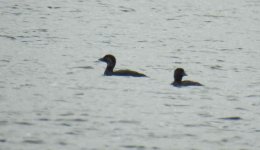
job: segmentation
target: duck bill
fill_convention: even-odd
[[[183,74],[183,76],[188,76],[185,71]]]
[[[100,61],[104,62],[104,58],[99,58],[101,59],[97,59]]]

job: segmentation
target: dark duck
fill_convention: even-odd
[[[135,71],[127,70],[119,70],[115,71],[113,70],[116,64],[116,60],[114,56],[110,54],[106,55],[102,58],[99,59],[100,61],[108,63],[107,64],[107,65],[106,69],[104,73],[104,75],[109,76],[125,76],[140,77],[145,77],[147,76],[143,74]]]
[[[177,87],[186,86],[204,86],[198,82],[186,80],[182,81],[183,76],[187,76],[187,75],[184,70],[183,68],[177,68],[174,72],[174,82],[172,82],[172,85]]]

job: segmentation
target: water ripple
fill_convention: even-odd
[[[36,144],[44,144],[44,141],[35,139],[26,139],[28,140],[24,140],[23,143]]]

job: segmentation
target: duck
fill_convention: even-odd
[[[187,80],[182,81],[182,79],[184,76],[188,76],[187,75],[183,68],[177,68],[176,70],[175,68],[174,75],[174,82],[172,82],[172,85],[177,87],[186,86],[203,86],[201,83],[193,81]]]
[[[130,70],[126,69],[128,70],[118,70],[114,71],[114,68],[116,64],[116,59],[113,55],[109,54],[108,54],[103,57],[99,59],[99,61],[106,62],[107,64],[107,66],[104,73],[105,76],[123,76],[140,77],[148,77],[145,74]]]

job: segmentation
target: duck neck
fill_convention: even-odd
[[[177,83],[181,83],[182,79],[182,77],[177,77],[179,78],[175,78],[174,82]]]
[[[114,66],[107,65],[106,69],[104,73],[106,75],[111,75],[113,72]]]

